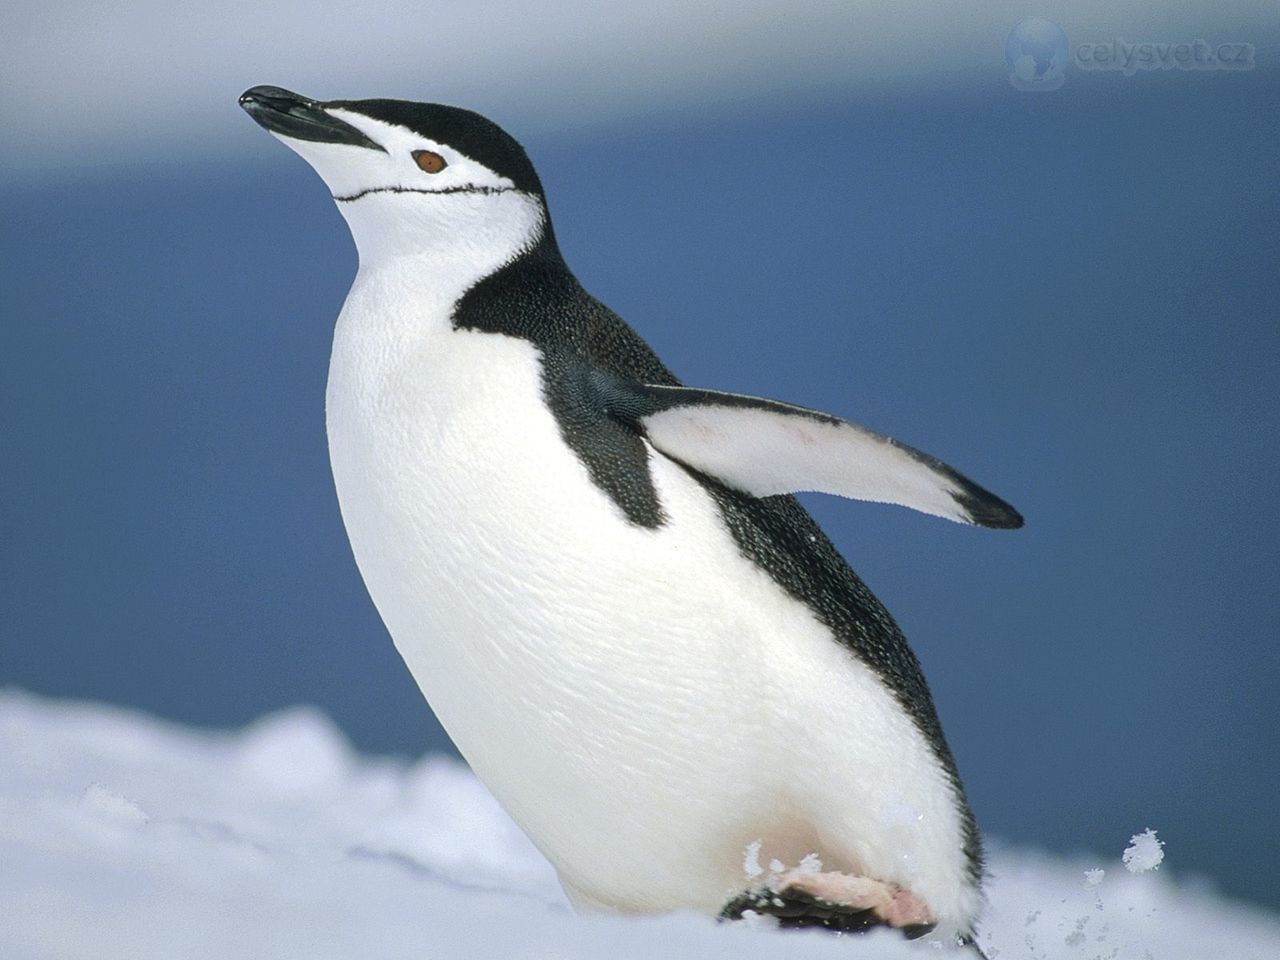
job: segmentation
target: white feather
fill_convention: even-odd
[[[652,444],[664,453],[739,490],[759,497],[796,492],[821,492],[860,500],[897,504],[958,522],[973,523],[969,514],[955,497],[963,492],[953,478],[892,439],[846,421],[819,419],[801,410],[777,404],[777,409],[707,403],[674,407],[644,418],[644,427]]]

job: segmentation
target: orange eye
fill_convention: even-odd
[[[418,167],[425,172],[432,174],[439,173],[447,166],[447,162],[440,154],[426,150],[414,150],[412,155]]]

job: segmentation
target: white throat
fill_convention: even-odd
[[[546,212],[538,197],[513,189],[499,192],[375,192],[337,203],[348,224],[358,250],[361,272],[397,263],[424,274],[469,275],[471,283],[484,278],[535,245],[545,230]]]

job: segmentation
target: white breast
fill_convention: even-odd
[[[526,340],[451,329],[448,320],[463,279],[407,273],[390,265],[358,277],[336,331],[327,400],[329,444],[339,500],[359,568],[398,649],[437,715],[475,771],[553,863],[576,900],[629,911],[691,907],[712,911],[748,882],[742,873],[742,848],[762,838],[764,856],[793,862],[814,851],[832,868],[854,869],[911,886],[947,924],[962,926],[977,908],[977,893],[965,879],[958,814],[948,785],[925,741],[875,676],[840,646],[807,609],[740,553],[703,488],[672,462],[650,453],[655,484],[670,522],[655,531],[629,524],[563,441],[542,396],[539,352]]]

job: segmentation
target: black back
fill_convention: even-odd
[[[529,340],[543,352],[544,392],[566,442],[585,463],[594,482],[614,500],[630,522],[654,529],[666,520],[649,471],[648,451],[635,427],[608,414],[595,371],[646,384],[681,385],[644,340],[624,321],[583,289],[562,259],[549,228],[536,248],[475,285],[456,305],[453,324],[458,328],[498,333]],[[688,470],[714,500],[742,553],[763,569],[790,595],[806,604],[845,646],[877,673],[931,745],[949,777],[964,818],[965,852],[975,881],[982,872],[981,840],[919,664],[894,619],[845,561],[811,516],[791,495],[756,498],[735,491],[696,471]]]

